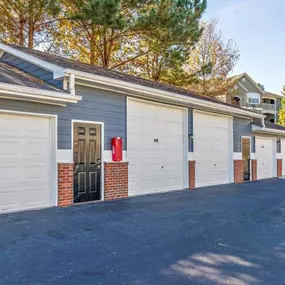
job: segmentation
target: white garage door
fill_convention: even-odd
[[[257,169],[257,179],[261,179],[270,178],[275,176],[275,164],[272,162],[275,161],[276,163],[276,140],[274,139],[266,138],[262,138],[256,137],[256,147]]]
[[[7,211],[23,210],[50,206],[52,202],[51,195],[51,125],[50,118],[15,115],[0,114],[0,212]]]
[[[127,129],[127,155],[129,163],[129,195],[136,195],[182,189],[183,183],[183,110],[178,108],[174,108],[142,101],[128,99]]]
[[[281,150],[282,166],[282,174],[284,177],[285,173],[285,139],[281,139]]]
[[[232,182],[232,147],[232,118],[220,116],[199,112],[194,112],[194,123],[193,127],[194,135],[194,151],[196,163],[196,187],[198,187],[223,184]]]

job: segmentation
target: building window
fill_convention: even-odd
[[[263,103],[268,104],[275,104],[275,100],[274,99],[264,98],[262,101]]]
[[[281,140],[279,139],[277,139],[277,153],[281,153]]]
[[[249,105],[250,104],[260,104],[260,94],[256,93],[248,93],[247,95]]]

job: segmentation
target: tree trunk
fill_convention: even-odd
[[[95,63],[95,45],[93,41],[93,39],[91,39],[90,42],[90,64],[94,65]]]
[[[34,28],[33,9],[33,0],[30,0],[29,5],[29,11],[28,28],[28,46],[29,48],[33,48],[34,44]]]
[[[20,16],[19,27],[19,45],[24,46],[24,31],[25,21],[24,17]]]
[[[107,49],[108,51],[107,46],[106,34],[104,31],[103,42],[103,67],[108,68],[109,64],[108,55]]]
[[[33,48],[34,44],[34,27],[32,22],[31,24],[29,23],[28,38],[28,46],[29,48]]]

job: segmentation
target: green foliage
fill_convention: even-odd
[[[57,20],[57,16],[60,12],[59,0],[36,0],[38,1],[30,0],[0,0],[0,12],[1,16],[0,37],[2,40],[26,46],[33,47],[47,41],[49,34],[49,30],[54,27],[53,23]]]
[[[282,98],[281,103],[281,108],[278,115],[278,124],[283,125],[281,126],[285,126],[285,97]],[[285,96],[285,84],[283,87],[283,93],[282,91],[283,96],[284,96]]]
[[[265,91],[265,86],[260,83],[257,83],[258,86],[264,91]]]
[[[3,39],[31,47],[40,46],[40,48],[46,47],[49,51],[74,59],[125,72],[150,79],[178,84],[185,74],[183,67],[193,47],[200,37],[202,32],[200,21],[207,4],[207,0],[37,0],[0,0],[0,8],[2,7],[2,14],[9,15],[4,20],[0,34]]]

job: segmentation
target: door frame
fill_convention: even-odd
[[[203,111],[197,109],[193,109],[193,123],[192,121],[193,126],[193,130],[194,140],[193,139],[194,153],[195,159],[196,161],[195,150],[197,147],[197,142],[195,139],[195,128],[196,130],[195,121],[195,114],[199,113],[201,114],[212,115],[212,116],[228,118],[229,120],[229,133],[228,131],[229,139],[229,147],[228,145],[229,151],[229,157],[228,166],[229,170],[228,171],[229,183],[233,183],[234,181],[234,157],[233,138],[234,140],[233,133],[233,116],[229,115],[220,114],[211,112]]]
[[[251,160],[252,161],[251,157],[252,149],[252,137],[250,136],[241,136],[240,142],[241,144],[241,155],[242,153],[242,140],[243,138],[248,139],[250,139],[250,180],[248,181],[252,181],[252,164]]]
[[[100,200],[93,201],[93,202],[100,201],[104,201],[104,162],[103,158],[104,150],[104,123],[102,122],[95,121],[77,120],[71,120],[71,145],[73,164],[74,162],[74,140],[73,142],[74,136],[74,124],[76,123],[91,124],[96,125],[94,124],[100,125],[101,129],[101,183],[100,196]],[[73,192],[74,194],[74,189]]]
[[[128,145],[128,112],[130,101],[134,101],[144,103],[156,105],[169,108],[176,109],[180,109],[182,112],[182,150],[183,160],[182,159],[183,166],[182,164],[183,170],[182,183],[183,188],[188,189],[189,187],[189,181],[188,160],[188,118],[189,114],[188,109],[187,107],[178,106],[174,105],[170,105],[167,103],[160,102],[143,99],[127,96],[126,99],[126,135],[127,147]],[[162,192],[159,193],[163,193],[163,190]]]
[[[51,187],[50,192],[51,190],[51,206],[57,206],[58,204],[58,173],[57,156],[57,152],[58,120],[58,115],[54,114],[41,113],[29,112],[17,111],[0,109],[0,115],[2,114],[15,115],[23,116],[38,117],[49,118],[50,120],[50,124],[51,146],[51,175],[50,179]]]
[[[272,178],[277,177],[277,138],[273,137],[260,136],[256,135],[255,138],[255,140],[260,139],[272,140],[272,152],[273,150],[272,157],[272,177],[269,178]],[[256,157],[257,159],[257,164],[258,162],[258,157]],[[258,172],[257,175],[257,179],[259,179],[258,176]],[[257,152],[256,150],[256,154],[257,156]],[[260,178],[263,179],[265,178]]]

